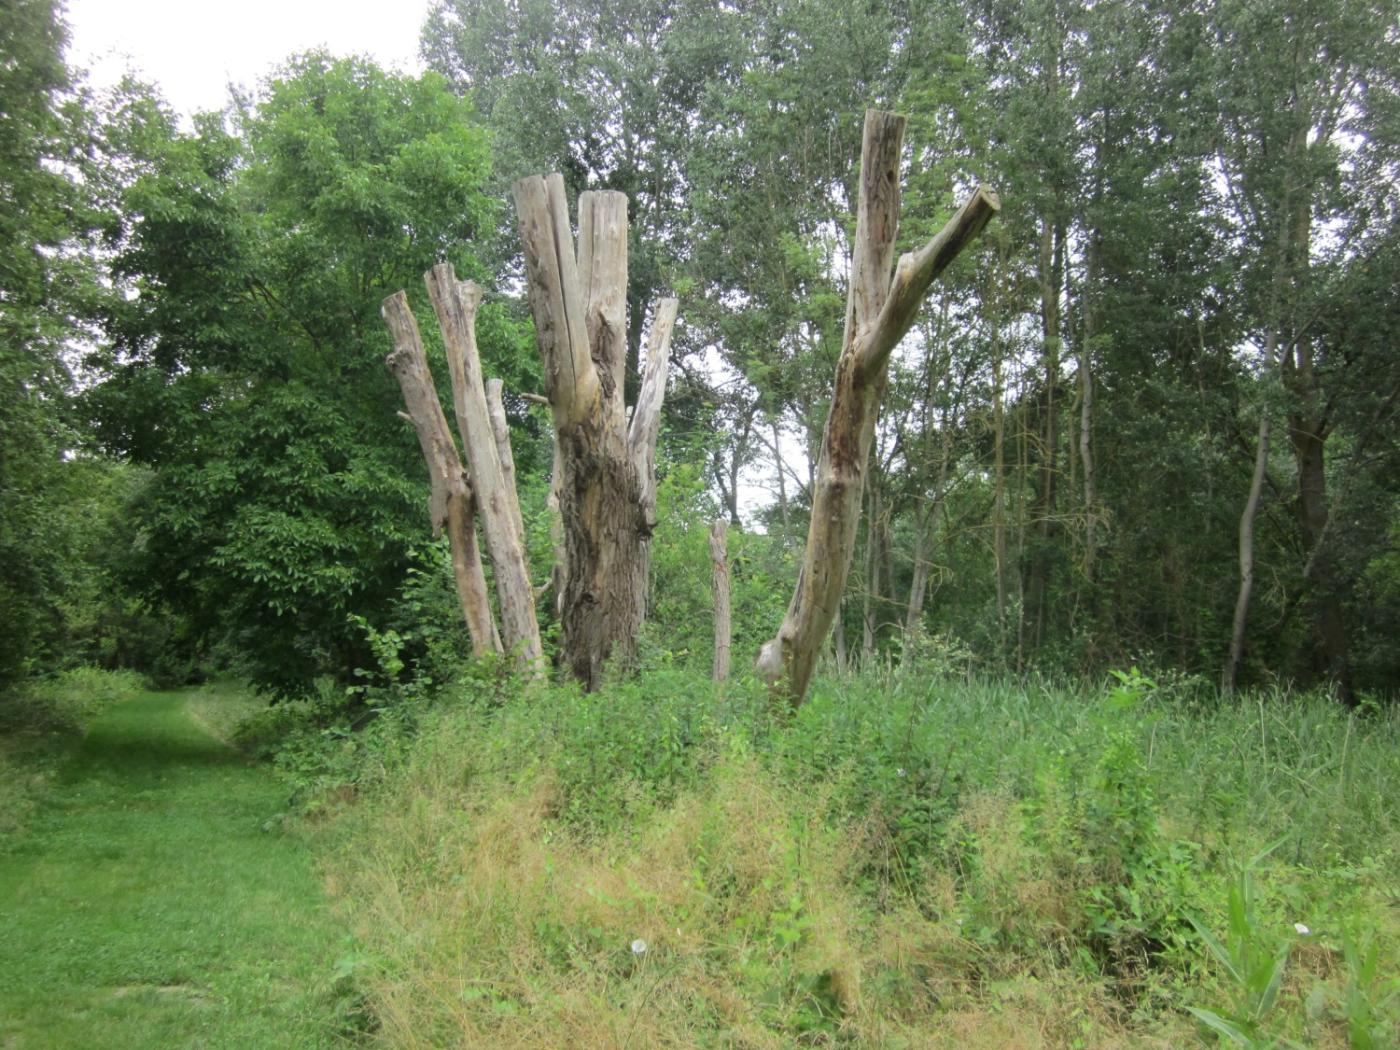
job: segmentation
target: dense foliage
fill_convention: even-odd
[[[153,147],[144,172],[126,190],[113,272],[129,291],[106,318],[107,341],[97,363],[106,378],[88,397],[103,448],[156,468],[155,480],[134,510],[143,526],[143,550],[133,572],[146,596],[189,619],[198,638],[229,642],[259,683],[281,692],[303,692],[318,674],[344,675],[369,660],[366,638],[353,615],[383,625],[425,538],[422,470],[411,431],[396,417],[397,391],[386,369],[378,301],[448,256],[462,273],[485,277],[468,245],[491,227],[492,207],[479,190],[489,168],[485,136],[440,79],[390,76],[363,62],[310,55],[296,60],[227,116],[201,119],[194,135],[177,132],[169,115],[148,105],[141,134]],[[513,375],[523,367],[512,320],[494,309],[483,331],[486,355]]]

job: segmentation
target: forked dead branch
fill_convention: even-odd
[[[887,386],[889,355],[909,329],[933,282],[980,233],[1001,207],[995,191],[980,186],[937,235],[920,250],[903,255],[890,275],[900,209],[899,165],[906,118],[870,109],[865,116],[857,224],[843,344],[816,474],[808,539],[794,594],[779,633],[761,648],[755,667],[775,695],[797,706],[805,696],[817,658],[830,633],[844,589],[856,541],[866,471],[880,406]]]

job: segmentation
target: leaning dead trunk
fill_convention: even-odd
[[[844,340],[813,487],[813,504],[806,550],[791,603],[778,635],[763,646],[755,667],[774,693],[796,706],[804,699],[817,656],[830,631],[848,575],[860,513],[864,478],[880,403],[887,385],[888,356],[907,331],[932,282],[982,230],[1000,208],[995,193],[980,187],[941,231],[919,251],[902,256],[892,278],[890,272],[899,213],[899,163],[905,120],[897,115],[870,110],[865,120],[857,226]]]
[[[399,382],[408,411],[402,414],[414,425],[430,475],[430,515],[435,536],[446,526],[457,591],[476,656],[500,649],[475,533],[475,501],[433,383],[418,328],[402,291],[384,300],[382,312],[396,346],[385,361]]]
[[[626,346],[627,222],[625,194],[610,192],[584,192],[579,201],[580,227],[576,257],[561,175],[525,178],[514,186],[530,298],[559,455],[559,494],[567,568],[562,599],[563,661],[586,689],[598,688],[608,659],[631,663],[646,607],[648,542],[654,523],[654,478],[652,465],[676,300],[664,300],[654,308],[642,394],[629,431],[623,397]]]
[[[507,437],[498,433],[493,425],[475,338],[475,317],[483,294],[474,282],[459,282],[450,263],[440,263],[423,276],[442,331],[448,359],[456,420],[476,486],[482,529],[494,571],[504,644],[522,668],[541,670],[542,646],[535,614],[534,595],[524,551],[524,540]]]
[[[712,569],[715,634],[712,677],[715,682],[724,681],[729,677],[732,630],[730,577],[727,556],[727,534],[728,522],[721,518],[712,523],[709,538],[709,547],[712,563]]]

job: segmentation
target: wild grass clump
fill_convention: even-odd
[[[1230,1018],[1244,994],[1210,942],[1282,960],[1269,1009],[1250,1032],[1320,1045],[1384,1045],[1396,1035],[1395,857],[1400,845],[1400,731],[1393,717],[1356,718],[1318,698],[1281,696],[1192,704],[1133,671],[1091,695],[1042,683],[950,682],[895,671],[823,682],[796,716],[776,716],[753,684],[718,686],[681,672],[661,672],[587,696],[569,688],[510,688],[424,711],[396,760],[368,779],[330,870],[363,944],[362,982],[388,1043],[401,1046],[1155,1046],[1208,1031],[1204,1017]],[[1249,868],[1250,914],[1242,927],[1232,904],[1247,862],[1271,842],[1275,848]]]

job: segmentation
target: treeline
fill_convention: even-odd
[[[489,291],[477,325],[487,372],[504,378],[536,574],[549,565],[547,424],[520,395],[541,389],[507,200],[514,178],[557,169],[570,189],[620,189],[631,197],[629,385],[634,385],[643,311],[665,289],[682,299],[659,467],[663,476],[647,654],[708,662],[705,518],[718,514],[759,529],[734,539],[737,660],[773,631],[790,590],[842,327],[862,112],[870,104],[909,113],[902,250],[928,238],[975,182],[995,186],[1005,207],[979,246],[954,264],[897,357],[866,485],[865,522],[835,648],[849,657],[933,645],[995,669],[1088,673],[1137,661],[1220,678],[1236,634],[1240,685],[1276,677],[1376,694],[1392,690],[1400,664],[1400,448],[1397,444],[1400,120],[1395,2],[1321,2],[754,3],[440,1],[423,29],[426,75],[391,75],[362,60],[303,55],[186,131],[145,85],[94,94],[68,72],[55,0],[20,0],[0,13],[0,184],[15,207],[3,217],[0,474],[0,675],[11,678],[75,659],[138,664],[177,678],[226,664],[283,693],[303,692],[320,676],[399,666],[435,677],[466,654],[444,548],[428,540],[425,471],[388,370],[379,301],[443,258]]]

